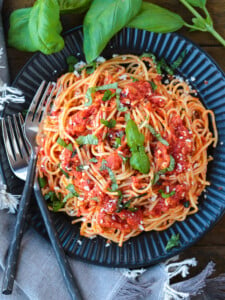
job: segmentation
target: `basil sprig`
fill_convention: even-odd
[[[159,179],[161,174],[162,175],[166,173],[166,172],[170,172],[174,170],[175,166],[175,160],[171,154],[170,156],[170,164],[168,168],[165,168],[161,170],[156,173],[155,172],[154,178],[152,184],[154,185]]]
[[[86,144],[93,145],[97,145],[98,143],[98,139],[95,135],[89,134],[85,136],[79,136],[76,140],[77,144],[80,145],[88,145]]]
[[[58,196],[57,196],[55,192],[51,191],[49,193],[45,194],[44,198],[47,202],[48,200],[48,205],[52,207],[54,212],[58,211],[58,210],[64,206],[64,204],[61,200],[62,197],[60,193]]]
[[[38,180],[40,188],[44,188],[47,184],[47,180],[46,177],[38,177]]]
[[[73,147],[71,143],[69,144],[66,143],[62,138],[58,137],[57,142],[58,144],[72,152],[73,152]]]
[[[118,83],[113,83],[111,84],[110,84],[99,86],[92,87],[88,88],[88,89],[86,93],[86,95],[85,95],[88,100],[89,101],[84,104],[86,106],[88,106],[92,105],[93,100],[92,98],[92,94],[98,91],[105,90],[113,89],[117,89],[118,85]]]
[[[118,190],[118,185],[114,174],[112,170],[107,166],[107,162],[104,158],[102,161],[102,164],[100,168],[100,171],[107,170],[109,174],[112,184],[111,187],[111,191],[114,192]]]
[[[160,195],[161,193],[162,198],[166,199],[169,198],[175,194],[175,191],[172,191],[169,193],[168,194],[166,193],[161,189],[159,191]]]
[[[101,124],[102,124],[109,128],[111,128],[115,127],[116,123],[116,120],[114,119],[109,120],[109,121],[102,119],[100,120]]]
[[[106,90],[104,93],[102,100],[104,102],[108,101],[109,100],[116,95],[116,93],[112,93],[111,90]]]
[[[146,174],[149,173],[150,167],[150,162],[148,156],[145,152],[144,145],[144,134],[140,133],[138,128],[135,122],[131,119],[129,119],[126,124],[126,127],[125,132],[126,130],[127,143],[132,153],[132,155],[130,159],[130,165],[131,165],[133,169],[137,170],[142,173]]]
[[[69,199],[73,197],[79,197],[79,194],[77,193],[73,184],[68,184],[70,185],[67,185],[66,189],[70,191],[70,193],[69,193],[64,197],[63,202],[65,202]]]
[[[166,249],[167,252],[169,250],[180,245],[180,237],[179,232],[176,236],[174,233],[168,241],[165,249]]]
[[[158,134],[153,127],[151,125],[147,124],[146,123],[145,127],[148,128],[153,136],[156,137],[157,140],[163,144],[167,146],[169,146],[169,143],[164,139],[162,137],[159,132]]]

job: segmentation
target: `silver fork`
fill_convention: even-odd
[[[36,177],[34,189],[36,197],[44,222],[57,259],[63,275],[65,281],[70,294],[71,298],[77,300],[82,299],[71,269],[60,242],[53,224],[47,207],[44,199],[41,193],[37,180],[37,175]],[[28,156],[26,156],[28,151],[26,150],[27,146],[26,141],[21,137],[18,138],[18,145],[13,143],[16,134],[17,136],[21,131],[22,126],[23,128],[23,122],[21,114],[19,117],[19,122],[14,126],[16,133],[12,133],[13,129],[13,126],[11,126],[12,130],[10,132],[13,141],[9,142],[9,140],[6,144],[6,150],[11,166],[11,168],[15,174],[22,179],[26,174],[26,169]],[[38,110],[36,114],[35,112],[38,104],[39,108],[44,102],[43,97],[39,104],[35,100],[31,105],[27,114],[26,122],[24,127],[28,130],[28,135],[31,136],[32,142],[35,143],[35,133],[37,129],[32,122],[35,120],[39,122],[42,117],[43,119],[42,110]],[[6,294],[11,293],[13,285],[15,274],[16,264],[17,256],[14,260],[12,255],[11,259],[11,263],[8,263],[9,269],[5,277],[5,281],[3,281],[3,290]],[[17,161],[15,164],[15,159],[11,160],[14,158],[13,153],[15,153],[17,148],[20,149],[22,148],[24,152],[17,153]],[[48,107],[50,106],[50,102],[52,98],[52,92],[46,105]],[[23,233],[17,229],[17,238]],[[5,133],[5,141],[9,138],[9,134],[8,137]],[[24,219],[21,220],[24,221],[26,215],[23,210]],[[4,132],[6,129],[3,121]],[[15,115],[12,120],[16,120]],[[14,171],[14,165],[17,168]],[[32,115],[31,109],[34,111]],[[22,163],[18,164],[20,160]],[[22,171],[18,168],[20,167]],[[14,274],[11,274],[12,271]],[[7,148],[11,146],[11,148]],[[18,246],[17,249],[18,252]]]
[[[2,292],[9,295],[12,291],[15,277],[20,245],[24,230],[27,212],[30,202],[30,197],[32,192],[34,180],[37,155],[36,147],[31,148],[31,155],[29,156],[26,150],[27,143],[22,139],[22,130],[23,124],[21,115],[19,115],[19,121],[18,123],[16,117],[14,114],[12,121],[8,117],[8,131],[4,119],[2,121],[3,136],[5,141],[6,151],[11,168],[19,178],[26,180],[21,198],[17,216],[15,228],[13,234],[12,240],[10,244],[6,264],[3,280]],[[45,82],[42,82],[34,97],[29,109],[29,125],[32,120],[32,116],[36,111],[37,118],[34,118],[33,122],[32,131],[26,125],[25,128],[28,133],[32,143],[35,147],[35,137],[38,129],[39,122],[41,121],[41,113],[43,110],[45,100],[51,84],[49,83],[46,89],[44,91]],[[28,169],[26,171],[26,166],[29,159]],[[37,107],[39,99],[41,101]],[[29,143],[30,147],[31,143]]]

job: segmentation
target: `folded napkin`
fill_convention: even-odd
[[[207,279],[214,272],[214,263],[210,262],[200,274],[190,279],[174,284],[170,284],[170,280],[175,276],[179,274],[184,278],[188,275],[190,267],[194,267],[197,263],[195,259],[188,259],[178,263],[176,257],[166,262],[145,269],[135,270],[110,268],[88,264],[74,259],[69,260],[84,300],[115,300],[135,300],[144,299],[148,300],[191,299],[197,300],[204,299],[225,299],[225,274],[213,279]],[[23,237],[16,280],[14,287],[13,294],[9,296],[0,295],[0,300],[52,300],[70,300],[62,275],[50,244],[33,229],[29,228]],[[10,214],[4,209],[0,214],[0,283],[2,280],[5,260],[16,218],[14,214]]]

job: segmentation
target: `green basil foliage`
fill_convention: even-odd
[[[164,139],[162,137],[159,132],[158,134],[153,127],[151,125],[147,124],[146,123],[145,127],[148,128],[153,136],[156,137],[157,140],[163,144],[167,146],[169,146],[169,143]]]
[[[96,91],[100,91],[104,90],[108,91],[108,89],[117,89],[118,85],[118,83],[111,83],[113,84],[109,84],[101,86],[92,87],[88,88],[87,92],[86,93],[86,97],[88,100],[89,101],[85,103],[85,106],[89,106],[92,105],[93,100],[92,98],[92,94],[96,92]],[[105,99],[104,101],[106,101]],[[104,96],[103,97],[104,99]]]
[[[46,177],[38,177],[38,180],[40,188],[44,188],[47,184],[47,180]]]
[[[72,152],[73,152],[73,147],[71,143],[69,144],[67,144],[64,140],[59,137],[57,140],[57,142],[58,144]]]
[[[98,139],[95,135],[89,134],[85,136],[79,136],[76,140],[77,144],[80,145],[88,145],[86,144],[93,145],[97,145],[98,143]]]
[[[162,198],[166,199],[171,197],[171,196],[175,195],[175,191],[172,191],[169,193],[168,194],[164,193],[164,191],[160,189],[159,192],[161,194]]]
[[[160,175],[162,175],[166,173],[166,172],[170,172],[174,170],[175,166],[175,160],[171,154],[170,156],[170,164],[168,168],[165,168],[161,170],[156,173],[155,172],[154,178],[152,182],[153,185],[158,182],[158,181],[160,177]]]
[[[187,2],[192,5],[192,6],[197,7],[204,9],[204,8],[206,5],[206,0],[186,0],[186,2]]]
[[[106,90],[104,93],[102,100],[104,102],[108,101],[109,100],[116,95],[116,93],[112,93],[110,90]]]
[[[141,7],[142,0],[128,0],[124,1],[118,0],[93,0],[91,5],[85,17],[84,22],[84,51],[86,59],[88,63],[94,60],[100,54],[107,44],[109,40],[131,20],[139,11]]]
[[[165,247],[166,251],[167,251],[171,249],[180,245],[180,239],[179,241],[180,237],[179,234],[175,235],[176,234],[173,234],[170,239],[167,243],[166,248]]]
[[[118,186],[115,176],[113,172],[107,165],[107,161],[104,159],[103,158],[101,167],[100,169],[101,171],[106,170],[108,171],[112,184],[111,186],[111,190],[114,192],[118,190]]]
[[[75,56],[71,55],[72,56],[68,56],[66,59],[66,61],[68,65],[68,72],[73,72],[74,70],[74,66],[78,61],[78,60]]]
[[[79,197],[79,194],[77,193],[73,184],[69,184],[66,188],[68,191],[69,189],[69,193],[64,197],[63,202],[65,202],[69,199],[73,197]]]
[[[150,168],[150,163],[148,155],[145,153],[144,144],[144,135],[140,133],[138,128],[135,122],[131,119],[130,118],[127,122],[125,132],[126,130],[127,143],[132,153],[132,155],[130,159],[130,165],[131,165],[133,169],[137,170],[142,173],[146,174],[149,172]]]
[[[60,34],[62,30],[62,26],[60,20],[60,14],[58,2],[57,0],[50,0],[46,1],[42,0],[37,0],[31,10],[28,25],[29,30],[31,39],[33,44],[35,48],[41,51],[45,54],[50,54],[62,50],[64,46],[64,41]]]
[[[102,124],[109,128],[111,128],[115,127],[116,123],[116,120],[114,119],[109,120],[109,121],[102,119],[100,120],[101,124]]]
[[[52,207],[55,212],[57,211],[64,206],[64,204],[61,200],[61,194],[60,194],[57,196],[55,192],[51,191],[44,196],[45,200],[49,203],[47,204]]]
[[[85,12],[89,7],[92,1],[93,0],[81,0],[77,1],[71,0],[58,0],[59,5],[60,9],[60,13],[64,14],[69,13],[76,13],[76,14]]]
[[[92,158],[88,161],[95,163],[99,162],[98,161],[98,159],[94,157]]]
[[[179,15],[152,3],[143,2],[142,5],[141,10],[138,15],[135,16],[127,26],[146,30],[159,33],[166,33],[175,31],[179,29],[183,26],[185,22],[184,21]]]

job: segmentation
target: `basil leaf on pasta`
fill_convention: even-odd
[[[116,120],[114,119],[109,120],[109,121],[102,119],[100,120],[101,124],[102,124],[109,128],[111,128],[115,127],[116,123]]]
[[[91,134],[89,134],[85,136],[79,136],[76,140],[77,144],[82,145],[97,145],[98,143],[98,139],[95,135]]]
[[[151,125],[147,124],[146,123],[145,127],[148,128],[153,136],[156,137],[157,140],[163,144],[167,146],[169,146],[169,143],[164,139],[162,137],[159,132],[158,134],[153,127]]]
[[[162,198],[166,199],[169,198],[175,194],[175,191],[172,191],[169,193],[168,194],[164,192],[164,191],[160,189],[159,192],[161,194]]]
[[[38,177],[38,180],[40,188],[44,188],[47,184],[47,180],[46,177]]]
[[[167,243],[166,248],[165,247],[166,251],[167,251],[171,249],[180,245],[180,237],[179,232],[177,235],[173,234],[170,239]]]

